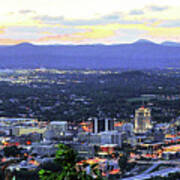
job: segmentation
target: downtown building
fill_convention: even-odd
[[[114,120],[111,118],[104,118],[100,119],[96,118],[93,118],[93,133],[97,134],[98,133],[106,131],[113,131],[114,129]]]
[[[93,133],[90,133],[89,139],[89,143],[99,145],[106,145],[104,144],[110,145],[115,144],[113,145],[121,146],[122,143],[121,138],[121,133],[117,132],[119,131],[114,130],[114,119],[112,118],[93,118],[91,119],[93,126]]]
[[[137,133],[145,133],[150,129],[152,128],[151,121],[151,110],[148,108],[146,108],[143,106],[141,107],[135,111],[134,127],[134,132]]]

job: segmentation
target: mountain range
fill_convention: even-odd
[[[160,44],[155,43],[147,40],[142,39],[130,44],[106,45],[99,44],[89,45],[35,45],[28,43],[23,43],[15,45],[9,46],[0,46],[0,69],[9,68],[13,69],[18,68],[57,68],[61,69],[66,68],[90,68],[95,69],[116,68],[143,69],[156,68],[180,67],[180,43],[170,42],[164,42]]]

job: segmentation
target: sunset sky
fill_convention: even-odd
[[[173,41],[180,42],[180,0],[5,0],[0,0],[1,4],[0,9],[0,44],[15,44],[23,42],[29,42],[37,44],[85,44],[102,43],[106,44],[129,43],[137,40],[138,39],[148,39],[156,42],[169,41]]]

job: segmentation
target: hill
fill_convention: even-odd
[[[24,43],[12,46],[0,46],[0,68],[37,68],[41,67],[50,68],[128,68],[133,69],[156,68],[180,67],[180,47],[172,46],[166,46],[162,44],[157,44],[150,41],[144,40],[140,40],[130,44],[108,45],[33,45],[28,43]]]
[[[180,43],[173,42],[169,41],[164,41],[166,42],[160,43],[165,46],[179,47],[180,47]]]

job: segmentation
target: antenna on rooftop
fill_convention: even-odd
[[[143,98],[142,103],[142,107],[145,107],[145,102]]]

